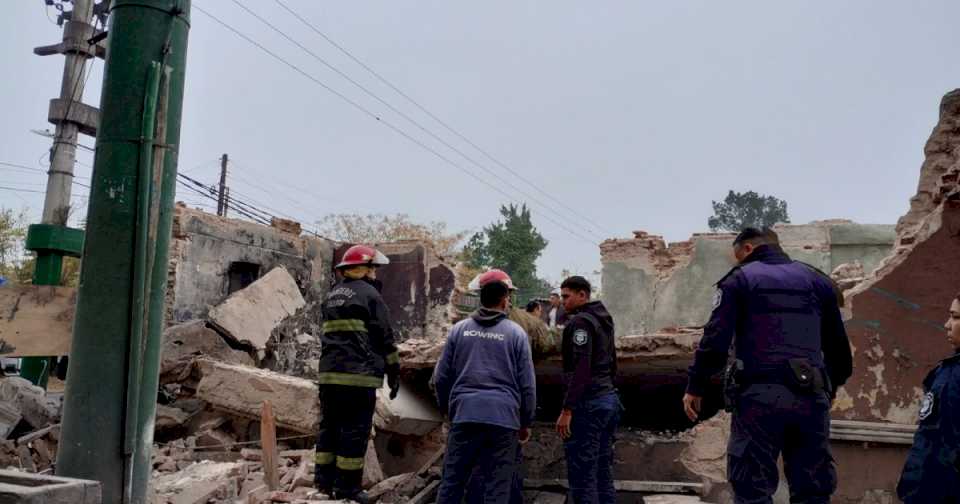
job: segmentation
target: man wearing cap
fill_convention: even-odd
[[[481,308],[452,328],[431,380],[441,409],[451,421],[441,484],[437,502],[441,504],[460,504],[474,468],[478,468],[482,477],[482,496],[471,495],[471,501],[505,503],[509,501],[519,445],[528,441],[536,407],[535,376],[528,337],[519,325],[507,319],[513,283],[507,274],[499,270],[492,270],[478,276],[471,284],[471,289],[479,289]]]
[[[683,402],[688,417],[695,422],[701,410],[703,394],[713,376],[728,366],[726,391],[728,410],[733,412],[728,450],[728,476],[738,504],[769,504],[778,486],[778,459],[782,452],[791,501],[812,504],[828,503],[838,481],[829,445],[831,401],[835,391],[852,374],[852,355],[838,307],[840,300],[831,279],[813,267],[793,260],[780,248],[777,235],[773,231],[747,228],[733,242],[733,251],[738,263],[719,283],[713,302],[713,311],[696,352]],[[732,342],[735,348],[735,359],[728,365],[728,353]]]
[[[394,400],[399,390],[399,359],[387,307],[380,294],[381,284],[376,278],[377,268],[390,262],[382,253],[369,246],[357,245],[348,249],[336,269],[342,278],[330,291],[322,306],[323,322],[322,344],[318,378],[321,412],[316,451],[315,485],[318,489],[339,499],[351,500],[364,504],[370,500],[361,488],[364,461],[376,403],[376,391],[382,387],[385,373],[391,390],[390,398]]]

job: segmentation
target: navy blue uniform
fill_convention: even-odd
[[[832,280],[810,266],[792,260],[777,246],[764,245],[756,248],[752,254],[719,282],[712,313],[689,372],[688,392],[702,398],[712,376],[720,372],[727,363],[731,344],[735,346],[735,358],[743,362],[742,371],[738,373],[739,393],[735,401],[728,452],[728,476],[738,504],[770,503],[779,482],[777,460],[782,452],[792,502],[827,503],[836,487],[836,474],[829,447],[830,393],[845,382],[852,372],[852,356],[839,309],[839,302]],[[812,371],[802,374],[793,371],[799,362]],[[812,380],[815,374],[817,386],[799,382],[799,376]]]
[[[897,489],[898,496],[907,504],[960,502],[960,477],[958,455],[960,451],[960,352],[953,356],[942,361],[924,380],[924,395],[919,415],[919,425]]]
[[[333,287],[322,305],[324,319],[318,381],[321,412],[316,447],[315,483],[320,490],[328,491],[332,488],[341,495],[350,496],[360,491],[365,457],[376,404],[376,390],[382,386],[385,373],[393,383],[397,380],[400,370],[399,359],[387,308],[379,292],[379,282],[375,280],[347,278]]]
[[[563,365],[567,385],[563,408],[572,410],[571,437],[564,442],[571,496],[575,504],[587,503],[613,504],[616,499],[612,474],[614,438],[622,409],[615,386],[617,367],[613,319],[600,301],[591,301],[572,313],[563,333],[562,345]]]

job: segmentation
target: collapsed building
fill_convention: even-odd
[[[312,489],[312,444],[319,408],[315,383],[320,331],[319,305],[333,280],[332,267],[348,245],[302,232],[298,223],[277,219],[269,226],[222,218],[179,205],[176,211],[168,280],[167,314],[155,439],[153,492],[156,503],[259,502],[315,502],[320,498]],[[787,253],[832,274],[845,293],[844,315],[855,358],[854,376],[838,393],[831,436],[841,484],[834,503],[894,503],[894,488],[913,433],[923,375],[950,351],[943,344],[942,318],[960,285],[960,93],[945,95],[909,212],[895,225],[867,225],[839,220],[776,227]],[[723,412],[694,427],[685,417],[680,404],[688,367],[709,314],[714,285],[732,265],[729,234],[696,234],[687,242],[668,244],[656,236],[637,231],[632,238],[608,240],[601,245],[604,301],[616,320],[621,393],[627,410],[617,440],[614,473],[626,502],[731,502],[724,469],[729,419]],[[460,317],[455,269],[421,242],[377,244],[392,262],[381,272],[386,284],[383,293],[397,328],[404,379],[399,399],[391,402],[381,393],[365,467],[365,485],[384,502],[433,502],[445,440],[443,421],[427,384],[448,329]],[[539,404],[532,442],[523,449],[528,502],[564,502],[564,448],[551,427],[563,401],[558,335],[514,313],[531,335],[536,357]],[[55,461],[60,415],[58,397],[15,378],[0,379],[0,465],[28,472],[49,472]],[[66,335],[67,341],[49,343],[68,349],[72,296],[51,288],[55,296],[20,304],[21,313],[53,314],[47,332]],[[705,409],[716,413],[720,402],[714,399]],[[780,490],[776,502],[786,502],[785,488]],[[273,413],[267,417],[263,403],[270,402]]]

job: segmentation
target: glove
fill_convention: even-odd
[[[392,374],[388,376],[388,385],[390,389],[390,399],[393,400],[397,397],[400,388],[399,377],[397,374]]]

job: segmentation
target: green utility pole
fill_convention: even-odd
[[[190,0],[112,0],[100,119],[78,299],[65,400],[63,427],[56,468],[59,475],[96,480],[102,483],[103,502],[143,504],[151,471],[153,431],[159,375],[159,361],[172,221],[189,22]]]

